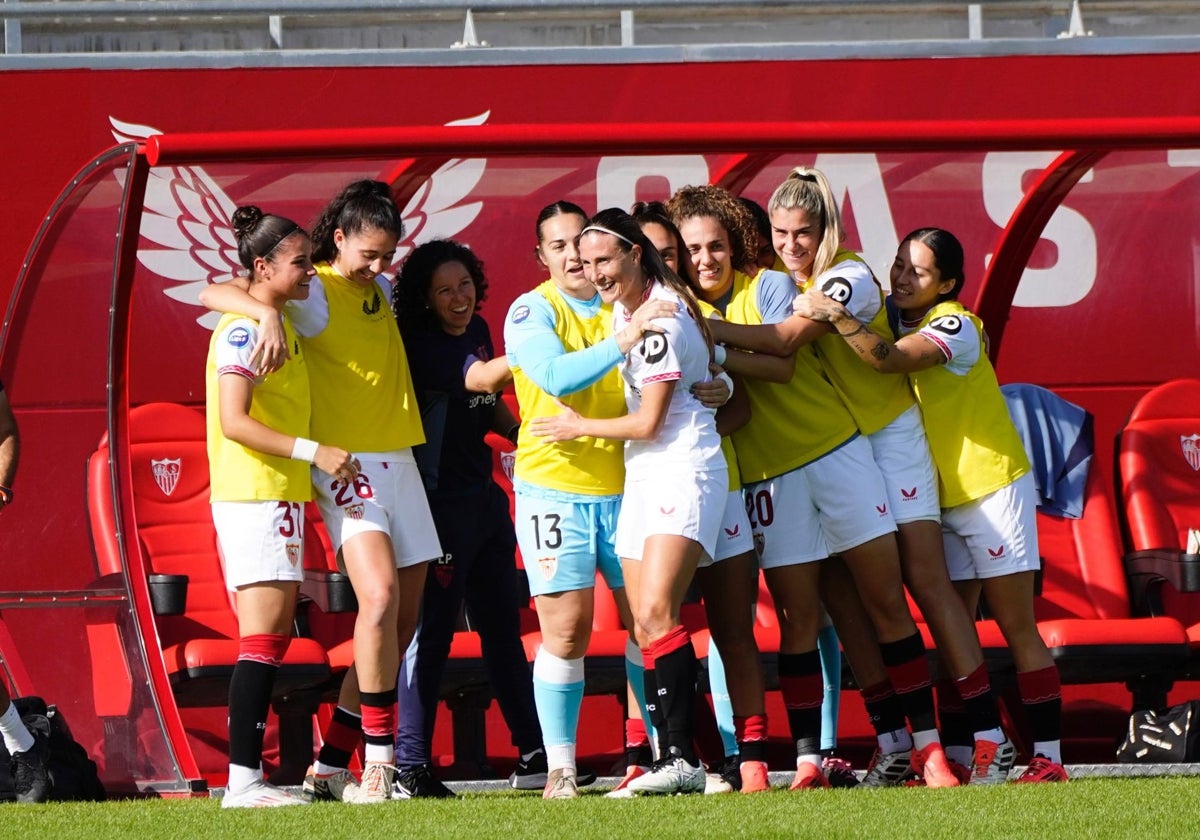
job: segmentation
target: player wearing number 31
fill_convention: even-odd
[[[625,485],[615,538],[647,673],[654,672],[658,695],[651,711],[655,727],[667,733],[667,751],[651,771],[628,784],[631,792],[666,793],[703,792],[706,774],[693,749],[696,659],[689,635],[680,622],[680,604],[698,565],[714,556],[724,510],[728,478],[713,409],[704,407],[689,390],[694,383],[708,379],[713,345],[704,319],[686,284],[666,266],[632,217],[614,208],[596,214],[583,229],[578,245],[586,277],[613,308],[614,328],[621,329],[642,302],[654,298],[675,303],[678,317],[657,321],[663,332],[647,334],[620,362],[628,412],[620,417],[588,418],[567,407],[556,416],[536,418],[530,425],[534,435],[558,441],[585,437],[625,440]]]
[[[258,323],[240,314],[224,314],[211,340],[206,372],[208,453],[210,462],[212,514],[225,562],[226,585],[236,593],[239,628],[239,654],[230,683],[229,712],[230,771],[223,807],[264,807],[305,804],[304,800],[264,783],[261,766],[263,733],[275,674],[288,647],[297,589],[302,576],[303,503],[312,498],[309,462],[336,477],[354,477],[357,463],[347,451],[308,440],[310,419],[309,378],[304,357],[298,351],[277,371],[259,378],[249,358],[257,340]],[[241,263],[250,273],[249,296],[279,312],[290,340],[296,341],[289,322],[282,314],[285,301],[306,299],[314,270],[309,237],[294,221],[263,213],[256,207],[240,207],[232,217]]]

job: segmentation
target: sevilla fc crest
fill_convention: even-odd
[[[150,465],[156,483],[162,492],[168,497],[172,495],[177,484],[181,471],[181,459],[152,459]]]
[[[345,512],[348,517],[355,520],[362,520],[364,513],[364,505],[362,502],[345,506]]]
[[[538,559],[537,563],[543,577],[546,581],[550,581],[555,577],[557,570],[557,557],[547,557]]]
[[[288,543],[285,546],[288,559],[290,564],[295,567],[299,561],[301,556],[301,543]]]
[[[1182,451],[1187,463],[1191,466],[1193,470],[1200,471],[1200,434],[1195,434],[1190,436],[1181,436],[1180,439]]]

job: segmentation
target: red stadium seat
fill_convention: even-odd
[[[124,524],[135,529],[141,549],[140,564],[153,583],[160,576],[174,576],[178,581],[186,580],[186,595],[177,614],[156,614],[153,627],[142,629],[158,638],[177,705],[183,709],[226,706],[229,682],[238,654],[238,622],[225,586],[209,504],[209,475],[205,439],[205,418],[201,412],[173,403],[151,403],[130,410],[129,435],[133,497],[133,521]],[[324,648],[312,639],[292,639],[276,680],[272,701],[281,721],[281,760],[288,773],[302,772],[311,759],[311,717],[316,705],[316,690],[330,679],[330,667]],[[124,574],[113,511],[114,495],[108,464],[108,441],[104,439],[88,463],[88,500],[93,538],[101,574]],[[130,569],[139,567],[131,557]]]
[[[1141,690],[1158,693],[1187,655],[1187,642],[1183,627],[1173,618],[1132,617],[1121,555],[1121,547],[1114,505],[1106,472],[1093,460],[1088,478],[1083,517],[1074,520],[1039,512],[1037,517],[1042,569],[1035,608],[1039,631],[1051,652],[1066,684],[1126,682],[1136,694]],[[981,643],[992,667],[1008,667],[1006,644],[994,620],[977,622]]]
[[[1118,454],[1125,534],[1132,552],[1126,560],[1137,608],[1143,613],[1174,616],[1186,624],[1193,649],[1200,652],[1200,595],[1190,594],[1200,591],[1200,553],[1187,554],[1188,529],[1200,529],[1200,379],[1173,380],[1147,392],[1134,408],[1118,440]],[[1200,675],[1200,669],[1192,665],[1188,669],[1192,676]]]

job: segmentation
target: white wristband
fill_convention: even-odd
[[[292,459],[313,463],[318,447],[318,443],[312,440],[297,437],[294,444],[291,455]]]
[[[720,344],[714,344],[713,351],[714,362],[720,366],[724,366],[727,356],[726,348]]]

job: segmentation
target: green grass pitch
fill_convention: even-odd
[[[1061,784],[1023,785],[945,790],[909,789],[812,791],[794,794],[780,789],[754,796],[726,795],[607,800],[596,791],[573,801],[543,802],[537,794],[472,793],[453,801],[398,801],[370,807],[327,803],[280,809],[222,810],[216,799],[115,801],[104,803],[54,803],[38,806],[5,805],[0,810],[2,836],[22,840],[38,838],[117,838],[189,840],[193,838],[284,838],[295,839],[452,837],[457,838],[564,838],[628,838],[704,840],[727,837],[772,838],[978,838],[1178,838],[1196,835],[1200,779],[1194,778],[1088,778]]]

